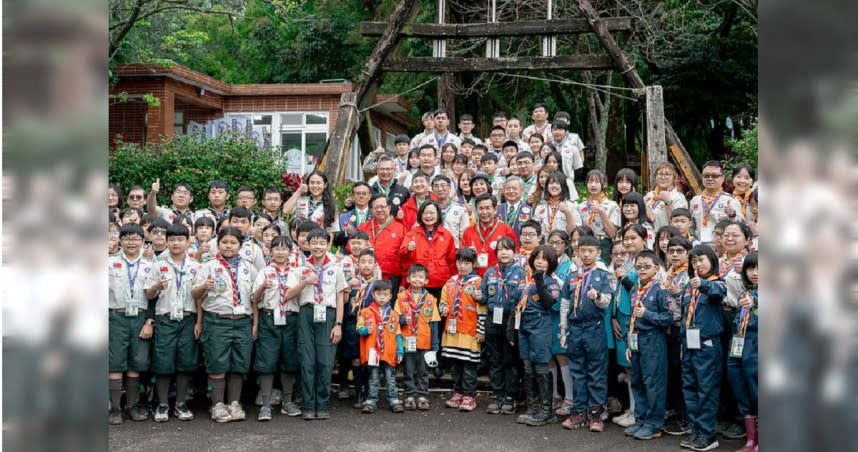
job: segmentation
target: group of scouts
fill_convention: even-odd
[[[634,170],[620,169],[611,188],[603,171],[591,170],[582,176],[587,190],[579,197],[575,184],[584,163],[583,142],[569,130],[569,115],[560,111],[550,123],[546,106],[536,105],[529,127],[499,111],[485,141],[472,135],[473,117],[462,115],[457,136],[448,130],[448,114],[443,109],[423,116],[424,133],[396,137],[392,154],[381,148],[367,156],[363,170],[376,174],[367,182],[354,183],[344,212],[340,212],[325,174],[313,171],[287,200],[278,188],[264,190],[260,207],[253,188],[239,187],[234,208],[227,208],[232,193],[225,181],[215,180],[207,187],[208,208],[192,211],[193,187],[180,183],[173,188],[170,206],[157,206],[158,179],[147,195],[143,186],[132,186],[124,198],[120,187],[110,185],[109,336],[110,424],[149,419],[150,408],[140,401],[141,374],[154,374],[154,421],[168,421],[170,385],[175,384],[174,418],[192,420],[186,397],[203,355],[213,421],[222,422],[245,420],[241,387],[249,375],[258,375],[257,420],[270,421],[276,403],[282,414],[310,420],[329,418],[333,368],[338,366],[337,398],[354,398],[354,407],[367,414],[376,411],[383,378],[391,411],[430,410],[428,375],[452,372],[452,391],[443,404],[464,412],[476,410],[477,374],[487,369],[493,391],[485,412],[516,416],[516,422],[537,427],[562,420],[562,427],[602,432],[609,417],[631,437],[645,441],[666,434],[681,436],[680,446],[700,451],[718,448],[718,436],[748,439],[740,451],[757,451],[757,327],[758,323],[757,190],[751,165],[731,167],[731,185],[721,162],[706,162],[701,169],[704,191],[688,199],[674,165],[664,162],[655,169],[653,191],[642,194]],[[397,366],[404,374],[402,399],[397,388]]]

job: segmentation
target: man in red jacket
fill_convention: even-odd
[[[383,194],[374,194],[371,199],[370,204],[373,219],[360,225],[357,229],[366,232],[369,236],[369,240],[376,256],[377,262],[382,273],[382,278],[391,281],[394,300],[398,292],[404,270],[401,263],[399,250],[407,231],[403,224],[391,216],[389,201]]]
[[[513,229],[496,218],[496,200],[491,194],[485,193],[478,196],[475,201],[478,220],[477,224],[469,226],[462,235],[461,248],[470,247],[474,248],[477,254],[477,264],[475,269],[481,278],[487,269],[497,264],[495,251],[497,238],[504,236],[509,237],[514,241],[517,252],[519,245],[519,241]]]

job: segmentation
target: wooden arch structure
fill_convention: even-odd
[[[342,94],[334,131],[327,144],[320,166],[330,179],[342,182],[349,149],[363,119],[361,111],[368,107],[385,72],[433,72],[439,74],[438,107],[453,111],[452,74],[456,72],[474,72],[549,69],[611,69],[620,71],[626,83],[639,98],[645,98],[647,147],[642,151],[642,179],[647,187],[652,185],[651,170],[670,156],[695,193],[703,191],[700,173],[669,123],[664,117],[662,87],[645,84],[611,33],[631,29],[631,19],[626,17],[599,17],[589,0],[575,0],[585,19],[572,20],[552,19],[550,6],[547,20],[534,21],[445,24],[445,0],[438,0],[438,23],[409,23],[419,11],[420,0],[401,0],[394,9],[390,22],[365,22],[360,25],[363,36],[381,36],[363,69],[353,92]],[[555,35],[594,33],[606,54],[556,56]],[[543,36],[542,56],[500,57],[496,38],[503,36],[529,36]],[[487,37],[486,58],[447,57],[446,40]],[[388,58],[404,37],[433,39],[433,57]]]

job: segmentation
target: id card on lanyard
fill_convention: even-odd
[[[136,263],[132,264],[123,257],[125,261],[129,286],[125,296],[125,317],[136,317],[139,311],[136,296],[135,284],[140,268],[142,265],[142,260],[138,259]],[[131,267],[135,267],[135,270],[132,276]]]
[[[287,289],[286,285],[286,278],[282,277],[279,269],[275,269],[273,275],[277,280],[278,298],[278,302],[273,311],[273,315],[274,325],[279,326],[286,325],[286,305],[287,301],[285,295]],[[271,275],[269,275],[269,279],[271,279]]]

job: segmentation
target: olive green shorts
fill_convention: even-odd
[[[275,326],[273,313],[260,310],[259,315],[258,335],[255,349],[253,369],[262,374],[271,374],[277,371],[281,372],[296,373],[298,369],[297,352],[297,327],[298,313],[294,313],[285,317],[287,324]]]
[[[133,371],[144,372],[149,370],[151,341],[141,339],[139,335],[146,319],[142,311],[137,317],[127,317],[121,312],[109,310],[109,351],[108,372],[120,372]]]
[[[194,335],[194,328],[197,318],[196,314],[185,315],[180,321],[171,320],[168,313],[167,315],[157,315],[155,320],[154,339],[154,348],[151,371],[157,375],[170,375],[176,372],[192,372],[197,369],[199,361],[199,351]]]
[[[202,325],[201,342],[205,358],[206,372],[210,374],[218,374],[227,372],[244,373],[249,372],[252,347],[252,320],[249,315],[238,319],[221,318],[205,311]]]

